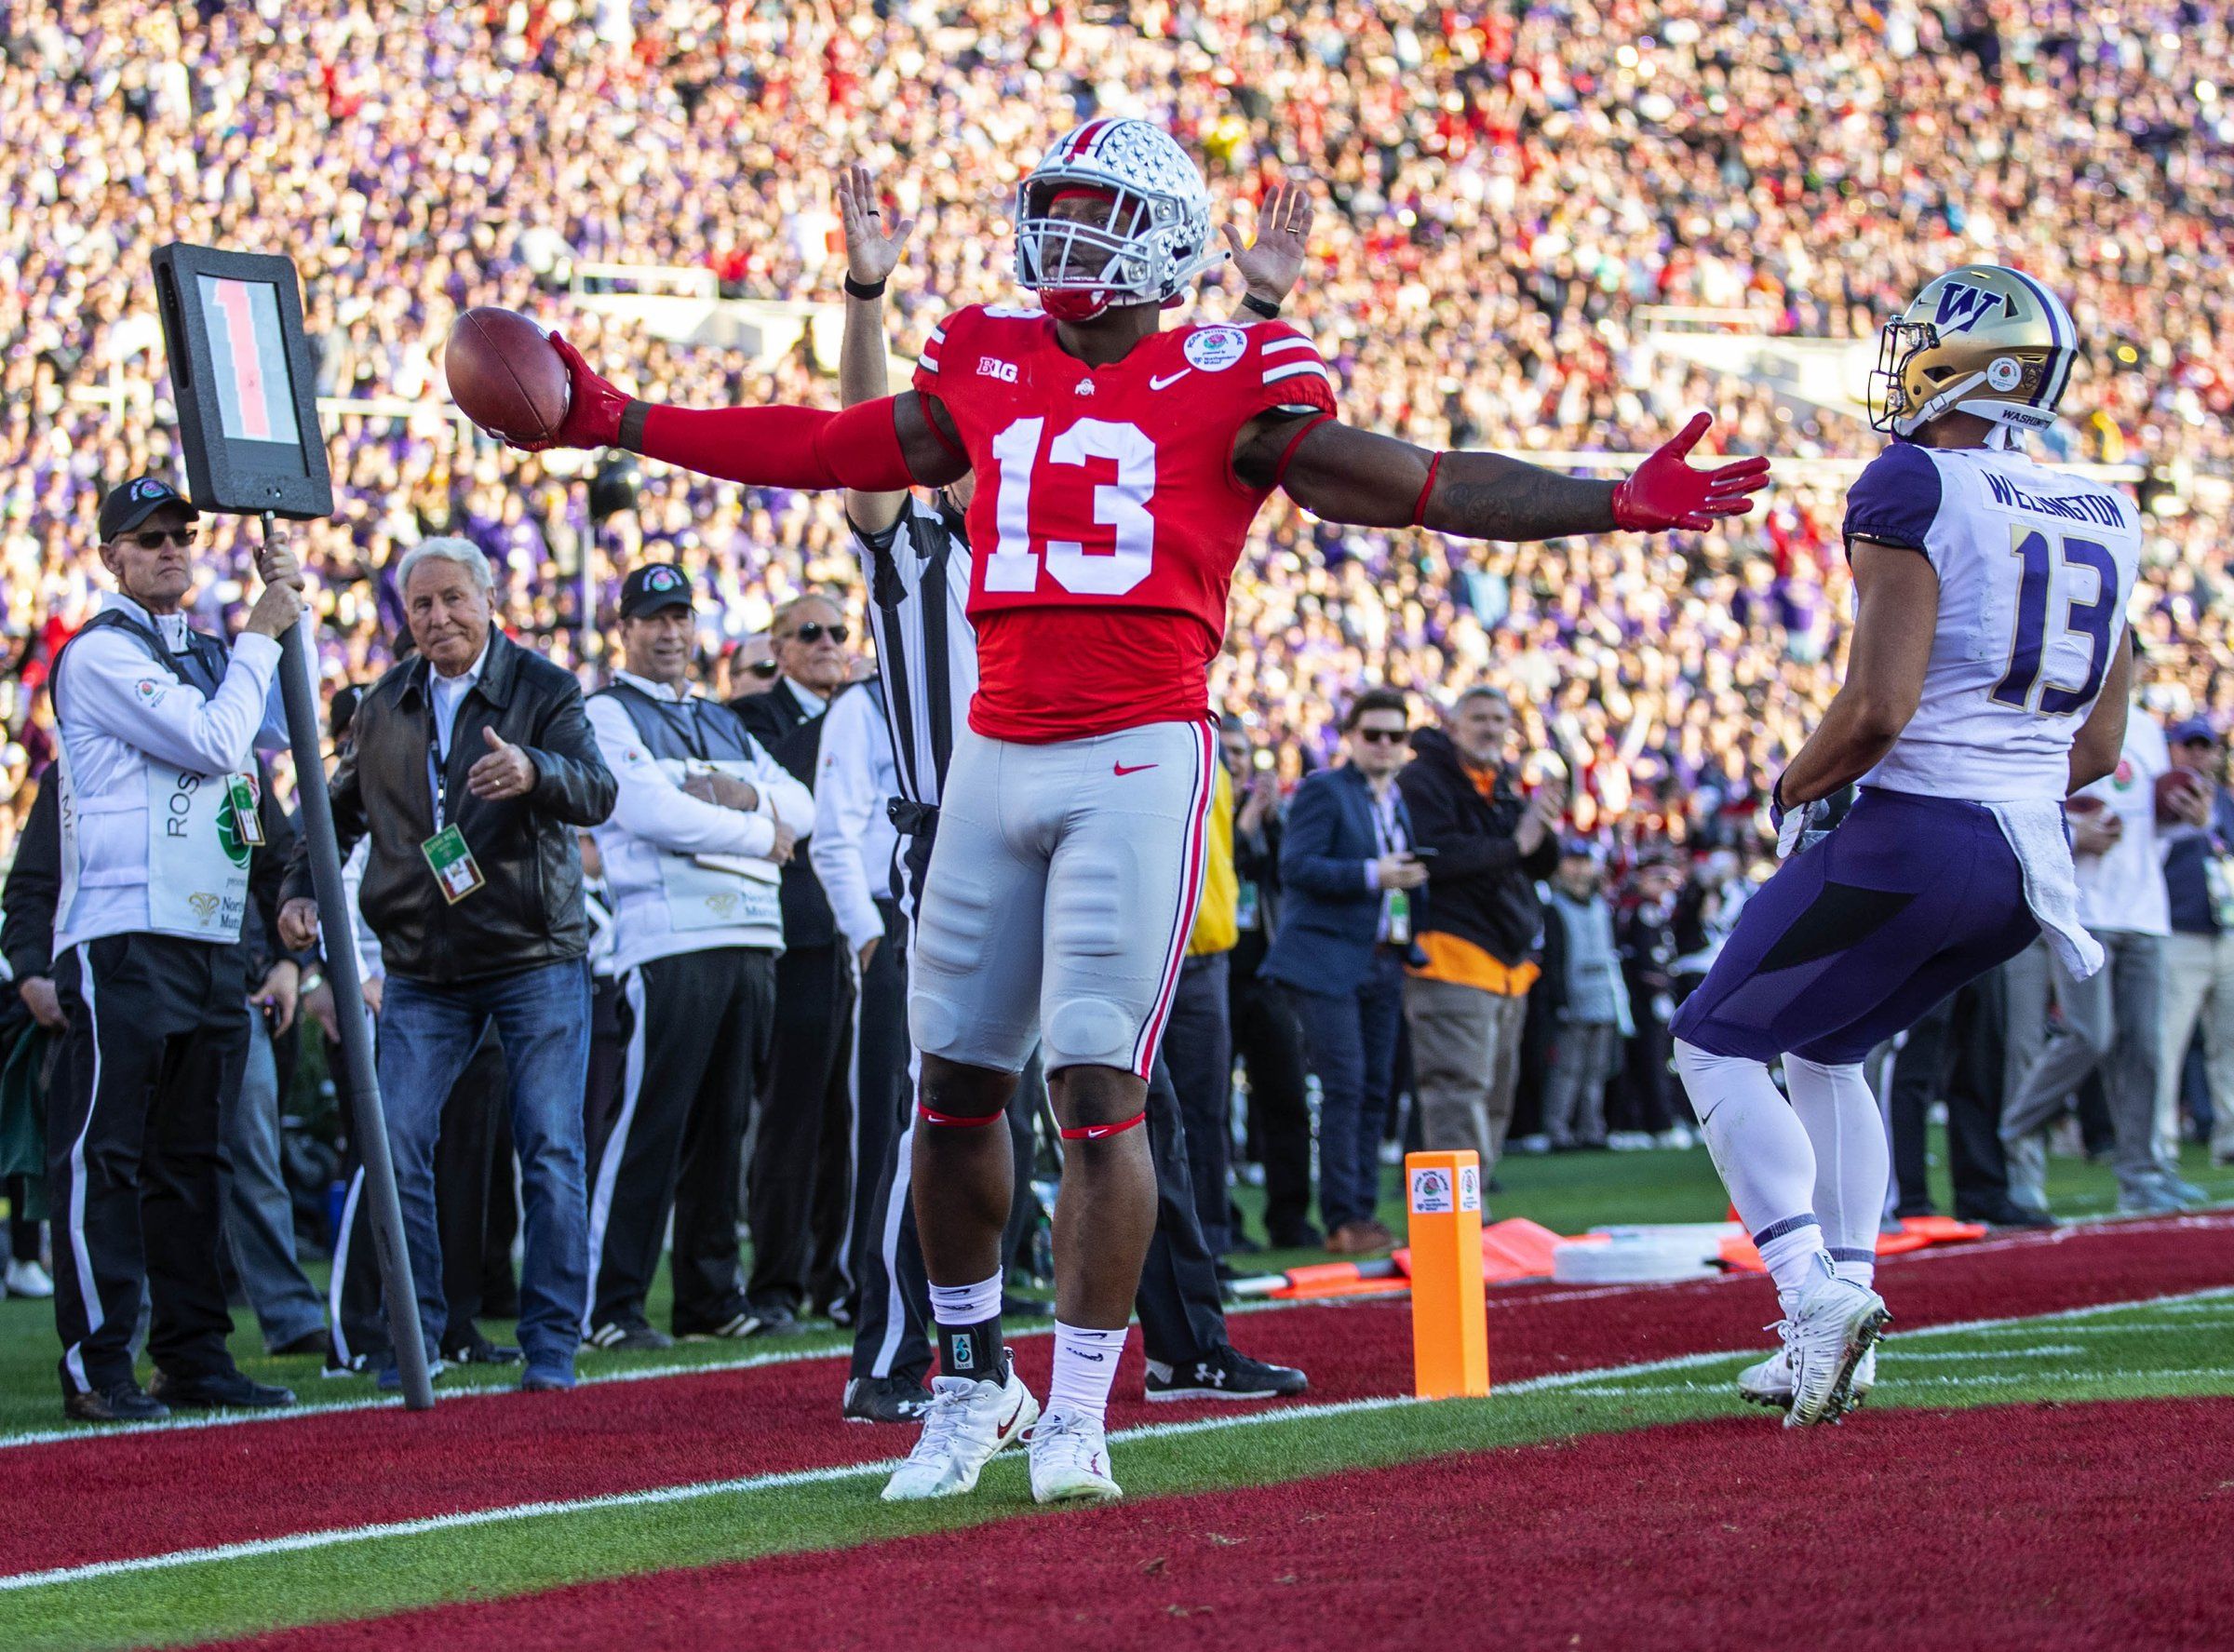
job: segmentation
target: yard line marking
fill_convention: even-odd
[[[445,1515],[330,1529],[0,1577],[0,1593],[207,1564],[215,1564],[564,1514],[658,1506],[888,1474],[904,1459],[894,1457],[875,1462],[761,1474],[568,1500],[547,1499]],[[1377,1412],[1431,1403],[1407,1395],[1393,1395],[1139,1426],[1110,1434],[1111,1444],[1187,1436],[1235,1429]],[[1496,1387],[1492,1400],[1561,1390],[1616,1397],[1654,1391],[1638,1386],[1610,1386],[1627,1377],[1676,1372],[1747,1356],[1756,1350],[1735,1349],[1623,1365],[1551,1374]],[[2069,1310],[2068,1316],[2091,1316],[2172,1302],[2234,1296],[2234,1286]],[[1919,1336],[2021,1323],[2016,1321],[1976,1321],[1964,1325],[1935,1326],[1911,1335]],[[2227,1377],[2234,1371],[2213,1367],[2147,1374],[2164,1377]],[[1672,1392],[1718,1390],[1722,1384],[1677,1385]],[[1916,1383],[1954,1382],[1955,1378],[1913,1378]],[[2065,1314],[2022,1316],[2029,1320],[2064,1318]],[[1979,1381],[2038,1381],[2038,1377]]]
[[[1982,1358],[1978,1352],[1962,1350],[1942,1351],[1910,1351],[1897,1346],[1897,1339],[1889,1337],[1878,1345],[1878,1351],[1885,1360],[1904,1364],[1919,1362],[1951,1362]],[[2079,1344],[2050,1344],[2038,1346],[2027,1346],[1996,1350],[1997,1357],[2014,1358],[2033,1358],[2079,1355],[2089,1351]]]

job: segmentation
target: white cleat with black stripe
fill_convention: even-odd
[[[1034,1500],[1042,1504],[1113,1501],[1122,1498],[1122,1491],[1111,1476],[1103,1424],[1078,1411],[1049,1410],[1033,1430],[1030,1446],[1030,1472]]]
[[[1775,1353],[1742,1371],[1736,1382],[1740,1398],[1750,1404],[1786,1410],[1791,1407],[1795,1387],[1794,1372],[1787,1351],[1781,1345]],[[1856,1363],[1850,1386],[1850,1411],[1860,1407],[1875,1386],[1877,1351],[1874,1346]]]
[[[1787,1429],[1837,1420],[1850,1406],[1853,1377],[1863,1357],[1870,1352],[1890,1317],[1883,1301],[1872,1289],[1831,1276],[1814,1284],[1789,1313],[1783,1345],[1793,1371],[1792,1401],[1784,1421]]]

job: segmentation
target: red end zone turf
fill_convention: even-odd
[[[2234,1645],[2234,1597],[2225,1583],[2234,1515],[2227,1443],[2234,1434],[2234,1401],[2204,1400],[1871,1414],[1796,1443],[1755,1417],[1643,1430],[1222,1494],[1156,1500],[825,1552],[644,1576],[231,1643],[259,1652],[467,1645],[660,1651],[723,1645],[887,1648],[957,1639],[983,1652],[1256,1646],[1651,1647],[1662,1652],[1802,1645],[1909,1652],[1934,1646],[2049,1652]]]
[[[125,1431],[0,1449],[0,1571],[15,1573],[545,1499],[567,1499],[897,1457],[911,1440],[908,1431],[843,1425],[838,1416],[844,1364],[834,1358],[659,1379],[590,1385],[565,1395],[456,1395],[425,1415],[370,1409],[198,1430]],[[2106,1227],[1934,1252],[1888,1267],[1879,1276],[1898,1329],[1978,1317],[2016,1316],[2204,1288],[2234,1281],[2234,1215]],[[1751,1277],[1671,1287],[1541,1288],[1494,1294],[1487,1321],[1493,1382],[1769,1343],[1761,1326],[1775,1314],[1767,1284]],[[1231,1332],[1245,1351],[1309,1368],[1312,1403],[1410,1391],[1410,1323],[1404,1304],[1280,1310],[1234,1318]],[[1146,1404],[1137,1398],[1112,1405],[1112,1429],[1232,1409]],[[1018,1367],[1043,1392],[1050,1343],[1043,1336],[1018,1342]],[[1116,1391],[1139,1395],[1139,1360],[1136,1336]]]

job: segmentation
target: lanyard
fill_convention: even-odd
[[[702,762],[709,760],[707,744],[698,713],[698,702],[693,697],[673,707],[656,701],[653,702],[663,717],[676,731],[692,756]]]
[[[1396,794],[1393,784],[1388,792],[1380,798],[1372,799],[1377,846],[1382,854],[1397,853],[1406,846],[1401,840],[1396,807]]]
[[[437,833],[444,829],[447,823],[447,772],[440,750],[438,728],[430,694],[427,759],[434,812],[434,824]]]

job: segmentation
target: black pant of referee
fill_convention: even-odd
[[[774,1026],[766,1079],[760,1087],[746,1186],[747,1214],[755,1255],[747,1294],[753,1311],[773,1330],[784,1330],[811,1299],[824,1308],[847,1294],[839,1265],[847,1218],[851,1075],[848,1069],[855,983],[853,963],[841,943],[787,948],[776,961]]]
[[[626,1041],[620,1108],[609,1132],[591,1150],[590,1313],[585,1335],[598,1346],[613,1346],[648,1329],[645,1304],[672,1211],[673,1331],[679,1336],[740,1336],[748,1329],[736,1239],[739,1157],[754,1095],[767,1065],[776,1001],[776,960],[769,948],[727,946],[654,959],[624,973],[621,981]]]
[[[237,1376],[226,1344],[233,1324],[221,1281],[220,1096],[241,1082],[249,1040],[246,949],[234,945],[141,933],[101,937],[72,947],[55,960],[55,979],[67,1027],[64,1068],[50,1098],[47,1135],[50,1197],[57,1215],[56,1319],[64,1351],[59,1369],[64,1395],[103,1394],[133,1379],[131,1345],[144,1294],[153,1305],[148,1351],[162,1378],[174,1385]]]

